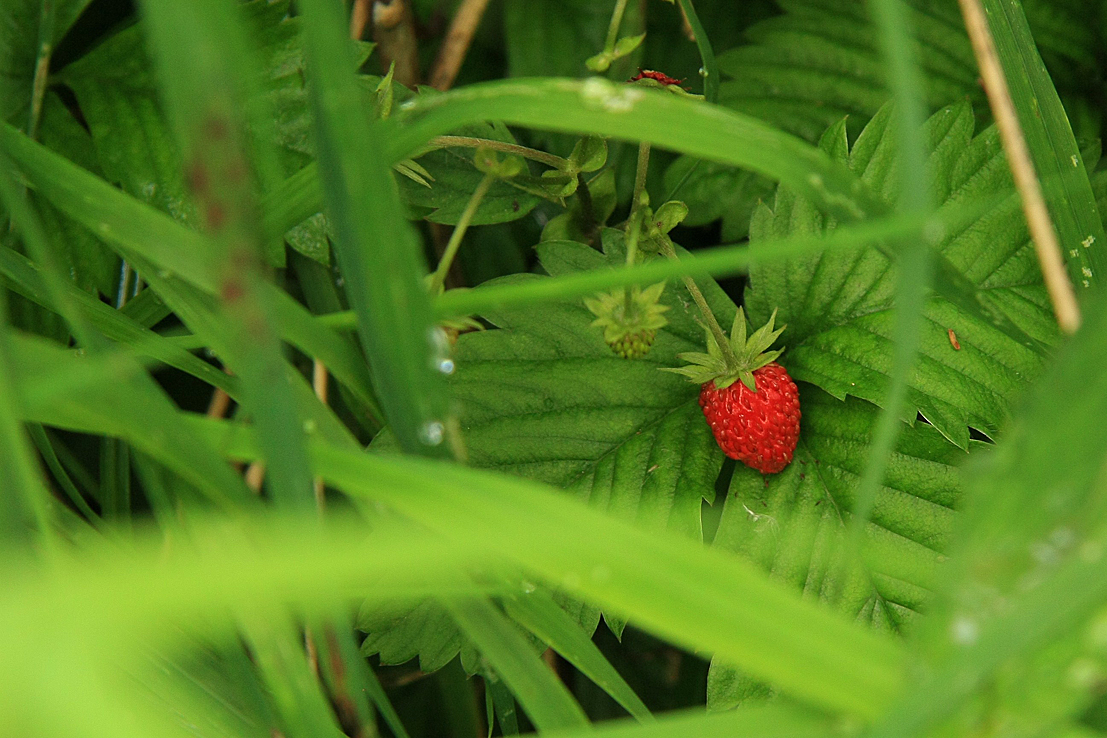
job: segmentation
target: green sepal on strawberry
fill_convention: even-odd
[[[717,442],[726,455],[742,462],[763,473],[777,473],[791,462],[799,435],[800,410],[798,390],[785,369],[775,361],[784,350],[769,350],[784,328],[774,330],[776,311],[767,323],[747,338],[744,311],[739,307],[726,347],[721,347],[711,331],[707,331],[707,353],[683,353],[678,356],[689,366],[665,370],[684,375],[701,386],[699,403]]]
[[[592,298],[584,298],[584,304],[596,317],[593,327],[602,327],[604,340],[614,353],[625,359],[636,359],[648,354],[656,337],[657,331],[668,323],[662,314],[670,308],[658,302],[666,284],[661,282],[644,289],[634,285],[628,289],[618,288],[609,293],[601,293]]]

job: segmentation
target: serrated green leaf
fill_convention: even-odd
[[[796,379],[811,382],[840,398],[850,395],[881,403],[892,363],[894,317],[894,266],[878,249],[859,249],[753,267],[746,302],[753,322],[764,321],[773,309],[780,309],[779,321],[789,326],[783,338],[789,348],[781,360]],[[957,446],[968,447],[970,425],[993,435],[999,428],[1015,396],[1040,371],[1042,358],[995,327],[936,296],[928,302],[920,355],[909,381],[907,422],[919,412]],[[1057,337],[1024,221],[1014,197],[1008,197],[957,233],[946,234],[935,247],[992,304],[1027,334],[1048,343]],[[930,152],[930,191],[947,208],[971,198],[997,197],[1010,192],[1010,182],[997,136],[992,128],[973,138],[973,114],[965,104],[943,109],[928,121],[925,132]],[[873,119],[847,153],[844,122],[837,124],[824,136],[822,147],[850,165],[861,180],[888,202],[896,201],[898,186],[895,136],[889,129],[890,109],[886,107]],[[821,215],[810,202],[781,187],[772,210],[761,205],[750,224],[753,241],[832,229],[837,224]]]
[[[469,149],[446,148],[430,151],[415,160],[433,176],[428,187],[404,177],[396,178],[403,198],[407,204],[433,209],[425,217],[432,222],[455,225],[467,205],[471,195],[484,175],[473,164],[474,151]],[[490,188],[477,210],[470,225],[480,225],[509,222],[525,216],[538,204],[539,198],[505,182],[496,182]],[[458,135],[515,143],[515,139],[504,125],[487,123],[458,131]]]
[[[1082,300],[1099,284],[1103,272],[1107,267],[1107,239],[1086,169],[1069,120],[1055,87],[1036,50],[1027,19],[1018,3],[1003,3],[985,0],[984,5],[997,54],[1004,71],[1035,173],[1039,180],[1072,282]],[[1086,27],[1073,19],[1073,26]]]
[[[722,218],[720,240],[724,243],[740,241],[748,236],[750,218],[758,202],[771,197],[775,185],[771,180],[759,174],[688,156],[681,156],[667,168],[664,178],[666,192],[678,197],[688,205],[689,213],[683,224],[689,226],[701,226]]]
[[[504,10],[508,63],[510,74],[517,77],[554,76],[579,77],[586,73],[585,61],[604,47],[607,27],[617,0],[508,0]],[[634,3],[629,3],[621,25],[623,36],[644,32],[644,17]],[[613,66],[612,76],[629,76],[634,60],[613,64],[618,57],[609,57],[607,66]]]
[[[119,32],[88,54],[64,69],[60,78],[75,94],[93,139],[104,176],[133,196],[151,204],[193,227],[198,225],[195,207],[186,191],[180,153],[161,107],[149,57],[146,52],[141,27],[136,25]]]
[[[617,357],[603,341],[602,329],[591,327],[594,317],[580,301],[562,301],[489,312],[483,316],[498,329],[460,335],[456,349],[452,388],[470,464],[549,483],[565,489],[599,509],[650,528],[674,530],[695,538],[700,537],[700,503],[714,494],[714,484],[723,458],[698,405],[699,388],[680,377],[658,370],[678,363],[676,354],[702,348],[703,330],[696,322],[697,309],[682,288],[668,286],[660,301],[669,306],[667,326],[658,331],[655,344],[645,358],[629,361]],[[575,242],[544,242],[537,247],[542,266],[552,277],[625,263],[621,232],[605,231],[607,255]],[[697,280],[720,320],[730,324],[737,309],[713,281]],[[562,603],[590,634],[599,623],[599,608],[576,601]],[[450,637],[439,620],[425,631],[419,653],[433,653]],[[394,449],[394,441],[386,434],[373,441],[374,450]],[[534,275],[514,275],[488,284],[547,279]],[[615,614],[604,613],[609,624],[620,633],[625,622]],[[410,630],[408,643],[421,640]]]
[[[872,116],[889,97],[877,32],[870,20],[866,4],[839,0],[791,0],[783,4],[787,13],[756,24],[747,31],[752,44],[733,49],[718,57],[723,74],[733,79],[722,83],[719,103],[764,119],[809,140],[816,140],[828,126],[847,115],[858,116],[860,123]],[[976,82],[976,62],[955,4],[939,0],[917,0],[909,16],[918,44],[918,59],[927,84],[926,101],[931,110],[967,97],[983,103],[983,92]]]
[[[851,510],[879,410],[875,405],[855,399],[837,400],[818,389],[801,383],[801,437],[793,463],[778,475],[764,476],[742,465],[736,468],[714,545],[753,561],[778,579],[880,631],[903,632],[915,622],[938,581],[938,570],[953,531],[954,509],[962,491],[958,466],[966,460],[966,453],[950,445],[934,428],[921,422],[903,431],[889,463],[862,541],[862,565],[846,570],[842,563]],[[772,691],[753,682],[725,663],[714,661],[709,675],[708,696],[710,709],[727,709],[750,699],[762,699]]]

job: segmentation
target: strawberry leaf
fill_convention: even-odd
[[[816,140],[827,127],[848,114],[867,121],[889,98],[885,85],[886,75],[877,32],[871,22],[866,4],[828,0],[793,0],[783,3],[786,13],[760,22],[746,32],[752,43],[738,47],[719,56],[720,71],[731,78],[720,86],[720,104],[759,117],[810,140]],[[983,103],[984,94],[977,82],[976,64],[956,4],[938,0],[921,0],[911,14],[912,32],[918,40],[917,56],[926,84],[926,102],[931,109],[968,97]]]
[[[781,360],[796,379],[813,383],[840,399],[850,395],[878,403],[883,401],[892,364],[894,315],[894,264],[875,247],[822,253],[812,257],[776,261],[752,268],[745,302],[753,323],[765,320],[774,308],[788,328],[784,337],[789,350]],[[998,203],[963,228],[942,238],[936,248],[986,299],[1025,333],[1046,344],[1056,341],[1055,325],[1033,251],[994,129],[973,137],[974,118],[966,103],[941,110],[927,122],[925,133],[929,148],[930,189],[936,202],[951,208],[968,199],[996,197]],[[1041,369],[1042,357],[993,326],[936,296],[928,301],[921,352],[909,380],[909,397],[904,419],[911,423],[919,412],[955,445],[967,448],[970,426],[993,435],[1006,416],[1013,398]],[[862,181],[889,203],[897,200],[896,138],[889,126],[891,111],[887,106],[876,115],[851,148],[847,143],[844,121],[829,129],[820,146],[850,166]],[[836,224],[820,214],[810,202],[781,187],[772,208],[760,206],[750,226],[753,245],[790,234],[831,230]]]
[[[793,463],[779,474],[766,477],[742,465],[736,468],[714,545],[754,561],[778,580],[789,583],[878,630],[898,633],[910,627],[935,586],[953,526],[955,506],[960,495],[960,475],[956,467],[968,457],[965,452],[950,445],[934,428],[921,422],[903,432],[889,464],[862,542],[861,563],[849,568],[843,566],[844,535],[878,411],[874,405],[857,399],[839,400],[814,387],[801,383],[802,432]],[[709,673],[708,696],[710,709],[726,709],[746,700],[770,696],[771,689],[714,660]]]
[[[482,315],[494,328],[460,335],[456,348],[453,394],[470,464],[556,485],[611,514],[653,529],[667,529],[700,538],[702,499],[712,499],[723,457],[698,406],[699,387],[659,368],[678,366],[677,353],[703,349],[703,330],[696,321],[697,309],[681,286],[669,284],[659,301],[671,308],[650,352],[642,359],[624,360],[612,353],[581,300],[511,308]],[[399,651],[401,643],[415,643],[423,663],[440,663],[443,644],[460,644],[453,631],[422,604],[380,617],[365,611],[359,625],[371,631],[368,652],[379,650],[387,663],[394,642],[396,658],[412,656],[414,650]],[[605,230],[603,238],[606,254],[574,241],[546,241],[537,246],[542,266],[552,276],[620,266],[626,261],[621,231]],[[698,281],[715,314],[728,325],[734,318],[736,308],[713,280]],[[599,623],[600,611],[592,605],[562,599],[562,604],[590,634]],[[371,444],[374,451],[395,450],[394,439],[385,431]],[[522,274],[494,280],[488,284],[545,280],[545,276]],[[625,622],[609,612],[604,618],[617,634]],[[421,629],[408,626],[422,618],[428,623]],[[402,637],[392,626],[405,624]]]

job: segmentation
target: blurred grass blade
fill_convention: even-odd
[[[133,321],[121,311],[115,310],[71,284],[66,284],[65,288],[70,300],[92,326],[107,338],[124,344],[143,354],[179,369],[215,387],[222,389],[233,397],[237,396],[237,382],[230,376]],[[13,250],[0,247],[0,275],[11,289],[42,306],[57,313],[61,310],[50,297],[40,272],[35,265]]]
[[[923,315],[929,295],[933,265],[932,250],[927,238],[905,238],[896,242],[896,305],[893,360],[888,386],[868,451],[863,473],[857,487],[849,527],[850,560],[857,555],[879,489],[903,424],[901,418],[908,394],[908,380],[917,359],[922,339]],[[923,79],[914,51],[916,47],[906,7],[902,0],[868,0],[879,33],[888,83],[895,101],[899,162],[900,212],[927,216],[934,208],[928,197],[927,155],[923,135],[923,126],[927,117]]]
[[[539,655],[518,629],[497,609],[487,600],[475,598],[444,599],[445,604],[462,630],[475,645],[497,675],[503,679],[539,731],[588,726],[589,721],[566,687],[541,659]]]
[[[779,700],[768,706],[751,706],[723,713],[704,715],[700,710],[690,710],[680,713],[670,713],[647,725],[636,725],[627,721],[614,721],[596,726],[588,731],[559,731],[549,734],[551,738],[683,738],[821,738],[838,734],[829,720],[817,714]]]
[[[119,249],[123,257],[133,262],[144,257],[152,266],[152,272],[166,279],[179,277],[210,294],[218,294],[214,248],[206,237],[132,197],[28,138],[6,124],[0,123],[0,148],[5,148],[34,188],[54,205]],[[365,364],[349,342],[320,323],[286,293],[264,282],[260,288],[268,293],[266,297],[283,338],[310,356],[321,359],[336,377],[368,404],[374,401]]]
[[[677,260],[656,260],[626,268],[597,270],[516,284],[481,286],[474,289],[448,291],[435,301],[435,311],[440,316],[478,314],[505,307],[585,296],[614,287],[655,282],[686,275],[721,278],[746,272],[754,261],[781,260],[843,248],[918,235],[932,221],[917,214],[895,214],[876,220],[843,226],[825,235],[788,238],[766,243],[763,250],[751,251],[747,245],[709,247]],[[952,214],[942,213],[933,218],[944,218]],[[953,227],[953,222],[941,220],[948,227]]]
[[[983,0],[990,29],[1024,136],[1056,230],[1072,282],[1081,298],[1098,283],[1107,266],[1107,246],[1102,222],[1084,163],[1067,115],[1052,81],[1041,58],[1020,3],[1013,0]]]
[[[387,134],[379,124],[371,126],[364,91],[355,76],[355,52],[345,33],[347,24],[341,5],[327,0],[303,0],[298,5],[304,21],[303,34],[314,114],[316,146],[328,214],[335,231],[335,247],[372,375],[377,397],[402,448],[410,452],[438,456],[450,455],[452,444],[443,442],[452,431],[447,412],[444,378],[437,367],[440,337],[431,323],[430,299],[422,280],[427,270],[414,231],[406,221],[382,142]]]
[[[98,376],[92,357],[83,359],[42,339],[16,336],[15,349],[20,358],[16,371],[24,420],[75,430],[84,430],[125,439],[164,463],[213,499],[229,508],[236,503],[249,505],[253,498],[240,479],[207,442],[182,423],[182,415],[133,361],[127,361]],[[83,374],[90,381],[74,385],[69,379],[69,390],[63,394],[64,386],[43,394],[36,388],[49,381],[58,371],[75,373],[78,380]]]
[[[646,706],[614,668],[579,625],[544,591],[536,590],[525,594],[510,596],[504,600],[505,611],[515,621],[528,629],[561,655],[582,673],[594,682],[639,721],[650,722],[653,717]]]
[[[312,479],[304,441],[303,426],[289,385],[285,380],[282,347],[270,317],[274,313],[270,290],[265,289],[263,261],[267,241],[255,193],[255,180],[275,168],[264,160],[263,147],[255,146],[243,113],[254,109],[247,101],[258,98],[253,88],[260,78],[238,7],[220,0],[198,0],[185,4],[169,0],[146,0],[142,4],[144,29],[158,69],[159,86],[182,152],[186,176],[206,227],[217,249],[215,259],[219,304],[229,338],[219,349],[229,369],[239,376],[243,403],[257,426],[267,469],[267,486],[278,505],[306,508],[313,506]]]
[[[425,460],[347,452],[321,443],[310,444],[318,473],[333,485],[356,497],[379,501],[467,549],[480,543],[568,591],[630,617],[641,627],[684,647],[713,652],[792,693],[827,707],[868,718],[878,715],[901,690],[905,653],[896,641],[871,633],[769,579],[751,565],[674,535],[651,533],[610,518],[558,492],[530,482]],[[220,441],[226,454],[248,460],[257,454],[250,430],[205,418],[191,419],[196,431]]]
[[[882,723],[881,736],[919,735],[952,713],[1006,665],[1013,670],[1066,639],[1088,642],[1087,621],[1107,603],[1107,529],[1104,525],[1107,497],[1103,474],[1107,437],[1101,430],[1107,411],[1107,378],[1101,363],[1107,352],[1107,307],[1102,293],[1092,298],[1083,326],[1060,352],[985,464],[976,467],[968,480],[969,501],[961,520],[958,548],[952,551],[942,595],[919,634],[924,653],[932,661],[926,673]]]
[[[27,530],[37,529],[38,536],[49,536],[50,518],[47,505],[48,495],[30,444],[21,424],[21,411],[15,373],[17,352],[13,350],[7,319],[7,294],[0,289],[0,467],[5,471],[0,474],[0,540],[10,546],[27,542]]]
[[[308,664],[303,648],[286,616],[270,614],[266,616],[249,615],[244,618],[244,634],[269,695],[275,703],[283,728],[283,733],[291,738],[320,738],[324,736],[340,738],[343,734],[315,675]]]
[[[704,82],[704,98],[709,103],[716,103],[718,98],[720,82],[720,74],[714,53],[706,32],[702,25],[691,0],[678,0],[679,5],[684,13],[693,32],[696,44],[700,54],[702,66],[701,72]]]
[[[354,638],[354,626],[346,614],[335,614],[320,629],[325,646],[319,650],[323,655],[319,665],[338,706],[346,704],[357,708],[358,717],[362,720],[373,719],[372,709],[366,700],[371,701],[396,738],[410,738],[406,730],[380,682],[361,653]],[[366,729],[364,723],[358,728]]]

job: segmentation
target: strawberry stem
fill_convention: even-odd
[[[739,367],[739,362],[725,333],[717,321],[701,292],[691,277],[686,275],[682,277],[684,284],[700,311],[707,325],[720,349],[729,370],[737,371]],[[665,256],[674,261],[679,261],[671,240],[663,236],[660,240],[660,249]]]
[[[432,279],[430,290],[432,296],[437,296],[443,287],[447,274],[460,247],[463,238],[481,202],[497,178],[494,174],[485,174],[470,198],[452,233]]]

